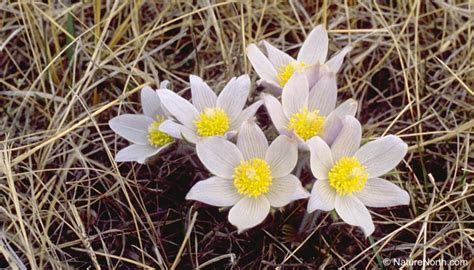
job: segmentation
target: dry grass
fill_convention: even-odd
[[[473,153],[472,149],[474,64],[474,3],[470,1],[352,1],[234,1],[213,3],[209,1],[161,3],[150,1],[89,1],[85,4],[68,1],[20,1],[0,0],[0,219],[2,224],[0,234],[1,267],[16,269],[103,268],[241,268],[250,269],[281,266],[288,268],[335,267],[380,268],[382,258],[472,259],[473,255]],[[107,125],[108,119],[121,113],[139,111],[137,91],[145,84],[156,85],[160,80],[169,79],[174,90],[187,90],[187,74],[200,74],[217,90],[233,76],[248,72],[255,82],[256,76],[243,54],[245,45],[265,38],[294,55],[306,32],[319,23],[325,23],[330,30],[330,51],[334,52],[349,43],[355,46],[339,74],[340,100],[352,97],[361,101],[358,116],[364,126],[364,137],[368,139],[391,133],[400,135],[411,146],[404,161],[390,177],[411,194],[411,206],[371,210],[377,228],[372,239],[365,239],[358,228],[350,227],[328,213],[317,213],[301,226],[306,204],[301,201],[273,214],[260,226],[240,235],[226,220],[227,211],[184,200],[184,195],[195,182],[208,175],[192,152],[178,145],[146,166],[130,163],[114,163],[113,154],[128,143],[113,134]],[[259,110],[258,117],[263,125],[268,123],[267,112]],[[301,179],[309,186],[312,180],[308,172],[304,172]]]

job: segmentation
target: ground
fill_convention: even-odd
[[[307,269],[323,266],[327,268],[398,268],[385,259],[440,260],[453,263],[473,258],[473,170],[472,131],[474,123],[473,66],[474,5],[472,1],[208,1],[58,1],[4,1],[0,2],[0,217],[2,225],[0,236],[0,267],[39,269],[92,268],[116,269],[157,268],[258,269],[262,268]],[[263,89],[256,86],[257,77],[245,56],[245,45],[265,39],[294,56],[308,32],[319,23],[328,27],[331,54],[349,44],[354,46],[338,74],[339,102],[351,97],[359,101],[357,116],[362,123],[365,141],[389,134],[399,135],[410,147],[405,159],[387,178],[409,192],[411,205],[382,209],[370,209],[376,229],[371,238],[365,238],[360,229],[347,225],[329,211],[305,216],[306,201],[298,201],[283,209],[277,209],[259,226],[241,234],[226,220],[229,211],[183,199],[190,186],[210,175],[189,146],[177,144],[145,165],[114,162],[113,155],[129,143],[109,130],[108,120],[122,113],[140,112],[139,91],[145,84],[155,87],[163,80],[169,80],[173,90],[189,98],[188,74],[200,75],[218,92],[231,77],[248,72],[252,79],[252,102]],[[260,108],[256,117],[263,127],[271,125],[266,111]],[[301,180],[309,188],[314,180],[307,169],[302,171]],[[272,128],[266,128],[267,137],[274,138],[276,134]]]

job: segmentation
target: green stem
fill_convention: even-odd
[[[67,41],[67,45],[69,45],[72,41],[73,43],[73,38],[70,37],[75,37],[74,17],[73,16],[71,13],[72,11],[71,12],[67,14],[66,28],[67,32],[71,35],[66,37]],[[71,63],[74,56],[74,47],[72,46],[70,46],[66,51],[67,58],[69,63]],[[71,5],[70,1],[66,1],[66,3],[69,7]]]
[[[380,269],[384,270],[385,268],[383,263],[382,258],[378,252],[377,254],[377,246],[376,246],[373,244],[375,243],[373,238],[371,237],[373,236],[368,236],[368,239],[371,245],[374,245],[373,250],[375,254],[376,252],[376,257],[378,265],[379,265]]]

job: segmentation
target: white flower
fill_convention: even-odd
[[[317,209],[328,211],[335,209],[339,216],[348,224],[361,227],[367,237],[374,231],[374,225],[366,206],[373,207],[389,207],[399,205],[406,205],[410,202],[408,193],[392,183],[379,177],[393,169],[403,158],[407,152],[407,145],[397,136],[389,135],[370,142],[360,147],[361,137],[361,125],[354,117],[346,116],[343,121],[343,127],[339,135],[330,148],[320,137],[315,137],[308,141],[311,155],[310,160],[312,174],[317,178],[313,186],[310,199],[308,203],[308,212],[312,212]]]
[[[269,213],[271,207],[282,207],[294,200],[306,198],[310,195],[302,186],[298,178],[291,173],[297,162],[297,145],[295,141],[284,135],[277,137],[270,146],[262,130],[257,126],[253,120],[249,120],[243,123],[237,138],[237,145],[219,137],[211,137],[198,142],[196,148],[198,157],[209,171],[215,175],[194,185],[187,195],[186,199],[200,201],[214,206],[225,207],[232,206],[228,216],[229,222],[238,228],[239,233],[261,223]]]
[[[176,119],[179,123],[169,120],[165,121],[160,127],[161,130],[178,139],[185,139],[195,144],[201,137],[220,136],[230,138],[235,135],[243,122],[253,116],[261,105],[261,101],[256,102],[244,110],[243,110],[249,94],[250,88],[250,80],[248,75],[243,75],[237,78],[232,78],[226,85],[218,97],[214,92],[202,79],[194,75],[190,75],[190,81],[192,100],[192,104],[188,101],[172,91],[166,90],[157,91],[164,106]]]
[[[343,49],[327,62],[326,61],[328,50],[328,36],[326,31],[322,25],[319,25],[310,32],[307,38],[303,43],[296,60],[284,52],[276,48],[267,42],[262,40],[262,47],[267,51],[267,56],[254,44],[250,44],[247,48],[247,55],[254,69],[261,79],[261,83],[265,86],[279,93],[296,71],[303,72],[307,75],[310,87],[313,87],[318,80],[326,75],[333,79],[335,73],[337,73],[341,66],[345,55],[350,52],[351,47],[349,46]]]
[[[159,130],[160,125],[170,116],[163,107],[157,94],[152,88],[145,86],[141,91],[141,102],[143,110],[143,114],[126,114],[115,117],[109,121],[110,128],[117,134],[133,143],[129,146],[119,151],[115,157],[115,161],[119,162],[132,161],[136,161],[144,165],[146,159],[157,154],[174,141],[174,138]],[[161,86],[166,86],[167,82],[163,82]]]
[[[295,135],[300,143],[300,147],[307,149],[304,142],[316,136],[322,137],[329,144],[331,144],[339,132],[342,126],[341,119],[346,115],[354,116],[357,108],[357,102],[352,99],[346,101],[336,108],[337,88],[331,79],[324,77],[309,91],[308,82],[304,74],[296,72],[284,87],[282,93],[282,104],[273,95],[264,95],[263,98],[265,106],[272,121],[277,130],[283,134],[291,133]]]

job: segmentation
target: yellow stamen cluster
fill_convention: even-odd
[[[202,137],[223,135],[229,130],[230,124],[230,120],[227,114],[223,109],[219,108],[205,108],[204,111],[199,114],[193,123],[196,125],[197,133]]]
[[[156,147],[160,147],[166,144],[170,143],[174,141],[174,138],[163,132],[159,129],[160,126],[165,119],[165,117],[160,115],[158,115],[153,123],[149,126],[148,131],[148,136],[147,136],[149,144]]]
[[[289,121],[288,126],[289,129],[294,131],[297,135],[305,141],[315,136],[322,134],[325,122],[325,117],[319,115],[319,110],[310,111],[305,107],[299,112],[292,115]]]
[[[287,82],[291,78],[295,71],[303,71],[306,66],[305,62],[293,61],[288,64],[280,67],[278,71],[277,77],[277,81],[281,87],[284,87]]]
[[[353,157],[343,157],[332,167],[328,174],[330,186],[334,188],[339,195],[347,195],[356,192],[361,191],[365,184],[368,178],[368,174],[365,169],[357,158]]]
[[[233,182],[238,191],[241,195],[253,197],[257,197],[268,192],[272,182],[271,172],[270,167],[266,161],[258,158],[255,158],[247,161],[243,161],[234,169]]]

